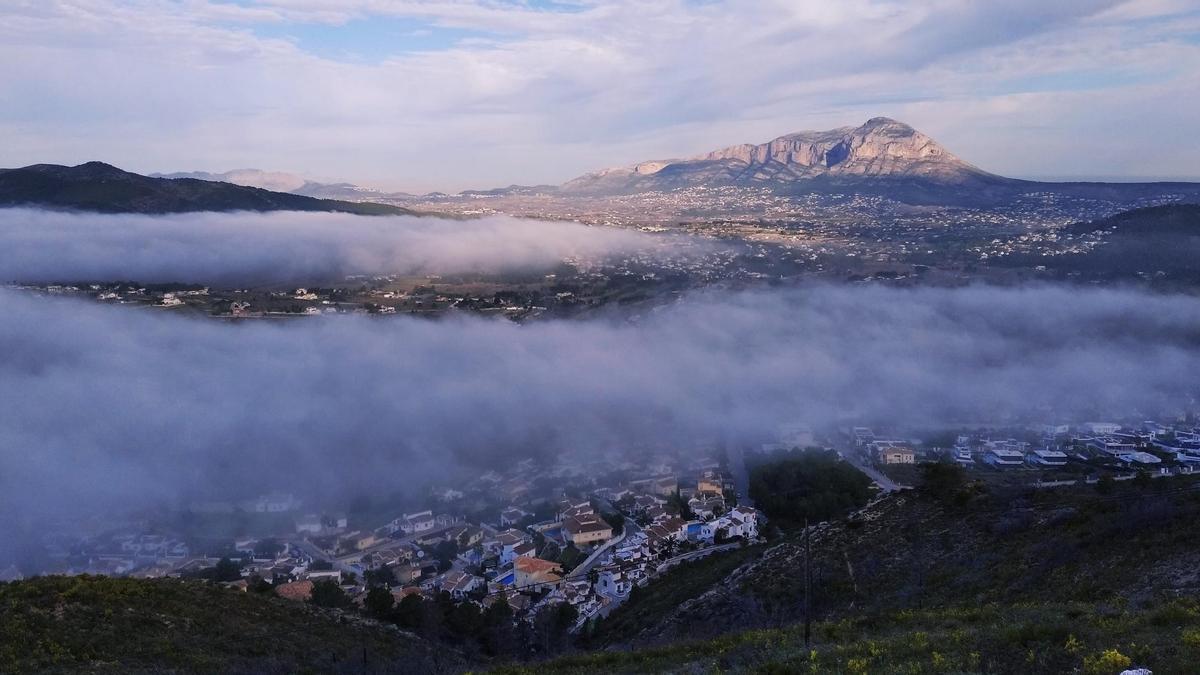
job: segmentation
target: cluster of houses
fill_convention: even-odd
[[[857,447],[873,462],[880,465],[913,464],[920,460],[951,459],[965,466],[985,465],[997,469],[1029,468],[1034,469],[1056,469],[1075,463],[1119,469],[1142,470],[1170,473],[1173,469],[1188,472],[1191,466],[1200,463],[1200,428],[1184,425],[1168,425],[1151,421],[1125,425],[1113,422],[1089,422],[1078,425],[1040,425],[1028,428],[1027,440],[967,435],[958,436],[953,448],[918,448],[917,444],[908,441],[878,439],[870,428],[855,427],[851,433]]]
[[[529,618],[557,603],[568,603],[578,609],[579,625],[625,601],[635,586],[646,584],[662,569],[685,559],[714,553],[758,539],[760,516],[754,509],[735,505],[731,484],[712,462],[677,471],[665,463],[650,465],[641,478],[636,469],[622,468],[603,481],[595,479],[595,467],[572,467],[562,472],[519,462],[506,477],[490,472],[457,489],[446,488],[430,493],[436,508],[403,513],[370,529],[339,514],[306,513],[295,496],[277,492],[241,502],[194,502],[188,510],[205,518],[259,514],[263,523],[292,522],[292,532],[213,543],[209,551],[191,551],[182,538],[159,534],[111,534],[87,547],[89,555],[80,562],[77,542],[62,557],[72,556],[75,564],[58,572],[145,576],[192,576],[210,572],[225,557],[239,565],[241,581],[224,582],[243,589],[261,581],[271,583],[282,598],[309,600],[318,581],[332,581],[361,603],[370,584],[387,584],[397,602],[413,594],[431,598],[444,592],[456,601],[488,605],[504,597],[519,618]],[[478,504],[490,504],[491,517],[466,518],[465,513],[481,514]]]
[[[333,570],[320,572],[337,579],[354,598],[365,596],[364,578],[385,579],[397,601],[414,594],[429,597],[445,592],[456,601],[489,605],[503,596],[519,618],[531,616],[545,607],[565,602],[577,608],[580,625],[628,598],[634,585],[647,583],[662,565],[668,565],[680,556],[703,554],[758,537],[759,515],[753,508],[727,507],[725,496],[730,484],[713,470],[701,472],[692,488],[670,475],[629,481],[617,488],[599,487],[584,496],[560,499],[551,510],[535,507],[527,490],[511,489],[517,501],[499,509],[495,520],[476,524],[431,510],[405,514],[372,531],[344,531],[327,519],[309,515],[297,521],[297,531],[335,563]],[[302,599],[312,592],[311,574],[293,572],[292,580],[277,589],[282,596]],[[503,488],[504,481],[491,481],[494,487]],[[550,515],[538,520],[535,511]]]

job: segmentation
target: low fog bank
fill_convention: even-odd
[[[86,513],[149,504],[257,494],[276,488],[321,497],[416,488],[426,478],[514,463],[515,459],[613,448],[634,449],[650,441],[683,443],[695,437],[758,439],[786,421],[818,425],[851,420],[924,424],[1022,415],[1039,422],[1148,413],[1194,405],[1200,367],[1200,299],[1116,290],[964,288],[899,290],[874,287],[817,287],[777,292],[695,294],[631,323],[607,319],[526,324],[464,317],[438,321],[333,317],[286,323],[221,323],[0,290],[0,511],[26,521],[48,514]]]
[[[169,215],[98,214],[0,208],[0,281],[35,282],[95,280],[249,284],[300,279],[337,279],[352,274],[396,274],[475,272],[486,273],[549,267],[570,256],[595,257],[647,249],[655,238],[634,231],[497,216],[464,220],[404,216],[370,217],[331,213],[285,212],[194,213]]]

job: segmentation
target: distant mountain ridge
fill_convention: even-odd
[[[324,199],[228,183],[188,178],[171,178],[150,177],[125,171],[103,162],[94,161],[74,166],[42,164],[12,169],[0,169],[0,206],[30,206],[114,213],[161,213],[211,211],[267,211],[284,210],[342,212],[363,215],[395,215],[412,214],[409,210],[389,205]]]
[[[404,192],[385,192],[345,182],[325,183],[310,180],[293,173],[246,168],[217,173],[199,171],[150,174],[150,177],[172,179],[187,178],[200,180],[221,182],[324,199],[333,199],[355,201],[369,201],[375,199],[409,199],[415,196]]]

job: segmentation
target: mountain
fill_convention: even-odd
[[[259,211],[287,210],[341,212],[365,215],[399,215],[412,213],[405,209],[387,205],[322,199],[246,186],[191,178],[157,178],[131,173],[101,162],[94,161],[72,167],[48,164],[41,164],[13,169],[0,169],[0,206],[33,206],[114,213],[159,213],[238,210]]]
[[[220,173],[214,173],[201,171],[191,172],[179,172],[163,174],[149,174],[150,177],[171,179],[188,178],[216,182],[223,182],[281,192],[293,192],[305,185],[306,179],[292,173],[266,171],[255,169],[236,169]]]
[[[1138,238],[1164,236],[1200,238],[1200,204],[1168,204],[1125,211],[1103,219],[1069,226],[1066,231],[1076,234],[1086,234],[1102,231],[1108,231],[1119,237],[1131,237]]]
[[[393,200],[414,198],[411,194],[399,192],[385,192],[344,182],[336,183],[323,183],[309,180],[292,173],[268,171],[256,169],[237,169],[221,173],[199,172],[179,172],[163,174],[150,174],[151,177],[174,179],[187,178],[228,183],[324,199],[334,199],[356,201],[387,199]]]
[[[993,262],[997,265],[1028,268],[1043,267],[1060,276],[1077,278],[1082,281],[1109,283],[1145,280],[1163,289],[1194,288],[1200,281],[1200,204],[1171,204],[1131,210],[1099,220],[1074,224],[1063,228],[1060,234],[1075,241],[1087,241],[1096,244],[1071,252],[1042,250],[1006,256]]]
[[[785,135],[761,144],[734,145],[690,158],[655,160],[586,174],[565,183],[556,191],[562,195],[607,196],[698,187],[742,186],[767,188],[783,194],[842,193],[878,195],[914,204],[945,204],[983,206],[1002,204],[1020,195],[1039,191],[1082,198],[1124,201],[1169,196],[1191,201],[1200,200],[1200,184],[1179,182],[1125,183],[1067,182],[1053,183],[1007,178],[983,170],[959,158],[930,137],[904,123],[885,117],[876,117],[857,127],[846,127],[825,131],[807,131]]]
[[[782,136],[762,144],[740,144],[683,160],[658,160],[587,174],[562,185],[562,190],[569,193],[598,194],[674,189],[683,187],[727,185],[761,185],[780,187],[820,180],[836,183],[905,179],[959,187],[997,185],[1011,180],[984,171],[958,158],[932,139],[903,123],[884,117],[875,117],[858,127],[845,127],[827,131],[806,131]]]

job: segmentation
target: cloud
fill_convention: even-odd
[[[143,282],[246,283],[335,280],[351,274],[394,274],[480,272],[486,273],[551,267],[568,257],[600,258],[614,254],[653,250],[664,242],[655,237],[628,230],[494,216],[467,220],[449,220],[430,217],[364,217],[345,214],[289,212],[257,213],[200,213],[169,215],[105,215],[22,209],[0,209],[0,280],[26,282],[130,279]]]
[[[1111,147],[1112,173],[1189,174],[1195,158],[1183,144],[1162,143],[1164,130],[1174,137],[1195,137],[1197,122],[1177,112],[1195,107],[1194,73],[1200,68],[1195,12],[1176,2],[1083,1],[989,5],[961,0],[733,3],[654,0],[573,3],[566,11],[550,11],[522,3],[470,2],[123,2],[26,3],[0,10],[0,126],[9,163],[108,161],[140,171],[223,170],[238,166],[261,166],[409,191],[562,181],[589,170],[656,157],[686,156],[737,142],[760,141],[791,131],[847,125],[878,114],[896,116],[947,142],[957,154],[989,170],[1013,173],[1095,173],[1088,145]],[[363,23],[392,20],[434,32],[426,47],[407,52],[403,38],[376,60],[343,62],[306,50],[305,44],[277,36],[304,28],[318,45],[324,30],[338,44],[352,44]],[[1012,96],[1041,91],[1021,107],[1022,123],[1039,122],[1037,133],[1021,133],[987,115],[988,106]],[[1074,152],[1010,152],[1015,144],[1037,148],[1067,136]],[[1089,122],[1086,136],[1070,133],[1081,119]]]
[[[278,324],[249,322],[236,325],[0,291],[0,495],[0,511],[30,524],[42,516],[117,513],[124,509],[285,489],[313,500],[373,492],[416,491],[427,480],[453,481],[457,471],[477,472],[529,457],[637,458],[647,446],[686,450],[717,439],[749,443],[769,437],[779,423],[924,425],[1007,421],[1064,422],[1114,418],[1139,420],[1196,406],[1200,298],[1046,287],[934,289],[817,286],[786,291],[694,294],[632,322],[607,318],[522,324],[465,317],[443,320],[334,318]]]

